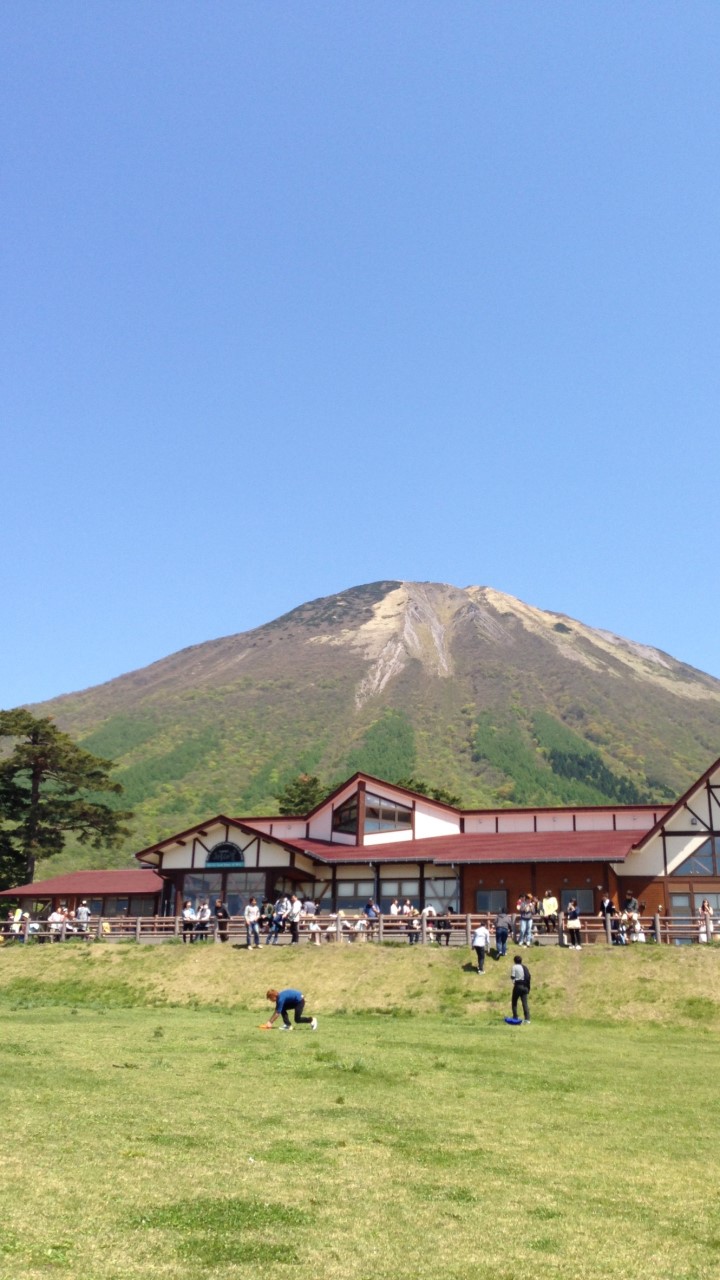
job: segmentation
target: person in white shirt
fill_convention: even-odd
[[[82,900],[75,913],[78,926],[78,931],[82,933],[87,933],[91,913],[86,900]]]
[[[400,913],[400,909],[399,904],[397,899],[394,899],[390,906],[389,910],[390,916],[396,916]]]
[[[65,921],[65,917],[63,912],[56,907],[48,917],[49,930],[50,934],[50,940],[58,943],[61,939],[62,928]]]
[[[484,973],[484,968],[485,956],[490,946],[490,934],[488,928],[484,925],[478,925],[472,934],[471,943],[477,958],[477,973]]]
[[[303,908],[300,899],[292,893],[288,915],[291,937],[291,944],[299,944],[299,926]]]
[[[194,932],[196,916],[191,900],[187,899],[184,903],[182,913],[182,931],[183,943],[194,943]]]
[[[244,918],[246,923],[247,935],[247,949],[253,949],[251,948],[259,949],[260,945],[259,930],[259,924],[260,910],[255,897],[251,897],[248,902],[244,910]]]

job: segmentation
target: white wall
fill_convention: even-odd
[[[417,801],[415,811],[415,837],[419,839],[442,835],[460,833],[460,819],[459,815],[435,807],[424,801]]]

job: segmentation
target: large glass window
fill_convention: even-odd
[[[445,912],[449,905],[456,912],[459,907],[458,881],[456,877],[430,879],[425,881],[425,906],[432,906],[437,912]]]
[[[155,912],[155,897],[151,895],[134,895],[130,897],[129,910],[129,915],[134,917],[139,916],[154,916]]]
[[[260,905],[265,894],[266,886],[266,876],[264,871],[247,871],[243,872],[232,872],[228,874],[225,900],[231,916],[242,915],[250,897],[255,897]]]
[[[337,907],[346,910],[358,910],[365,906],[369,898],[374,897],[374,881],[370,879],[353,881],[345,880],[337,882]]]
[[[129,897],[107,896],[104,901],[104,915],[110,917],[114,917],[127,914],[129,905]]]
[[[358,804],[357,793],[333,812],[332,828],[334,832],[356,835],[358,830]]]
[[[583,889],[576,889],[562,890],[561,897],[561,908],[563,912],[567,911],[568,906],[571,900],[575,900],[580,914],[586,915],[590,915],[594,914],[594,892],[590,889],[585,888]]]
[[[183,901],[189,899],[195,909],[201,901],[207,900],[212,905],[221,892],[222,884],[222,875],[218,872],[204,874],[192,873],[185,873],[183,884]]]
[[[720,874],[717,869],[720,859],[720,838],[709,838],[688,858],[670,874],[677,876],[698,876],[711,877]]]
[[[378,796],[368,793],[366,799],[364,832],[369,833],[400,830],[410,830],[412,826],[412,811],[408,807],[385,800]]]
[[[507,910],[507,891],[503,889],[489,890],[478,889],[476,892],[476,911],[480,913],[488,913],[493,914]]]
[[[389,909],[393,900],[397,899],[401,906],[407,898],[417,907],[419,903],[419,879],[412,879],[382,880],[380,888],[380,905],[384,914],[389,913]]]

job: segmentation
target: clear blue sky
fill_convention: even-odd
[[[88,3],[6,0],[1,11],[2,221],[0,707],[33,701],[100,682],[195,643],[255,626],[308,599],[383,577],[485,584],[658,647],[720,677],[717,510],[720,301],[720,6],[716,3],[369,0]]]

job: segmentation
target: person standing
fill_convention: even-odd
[[[244,918],[246,923],[247,939],[247,949],[259,949],[260,944],[259,927],[260,909],[257,904],[255,897],[251,897],[246,905],[244,912]]]
[[[531,975],[528,967],[524,964],[520,955],[515,955],[510,977],[513,983],[512,998],[512,1016],[517,1019],[517,1012],[518,1000],[522,1003],[524,1020],[527,1024],[531,1021],[528,999],[531,986]]]
[[[76,910],[76,919],[78,927],[78,932],[83,935],[88,933],[90,917],[91,913],[86,900],[82,900]]]
[[[215,903],[214,911],[218,929],[218,937],[223,944],[228,941],[229,931],[230,914],[227,906],[221,898],[218,898]]]
[[[317,1028],[317,1018],[304,1016],[305,999],[301,992],[295,989],[285,989],[279,992],[274,989],[267,989],[266,998],[274,1002],[275,1008],[266,1025],[270,1026],[276,1021],[278,1017],[282,1017],[283,1023],[281,1030],[288,1031],[293,1029],[288,1015],[289,1011],[294,1010],[294,1018],[295,1024],[308,1024],[314,1032]]]
[[[580,931],[581,927],[580,915],[576,899],[571,899],[568,905],[566,915],[566,928],[568,944],[568,948],[581,950],[581,935]]]
[[[613,944],[616,940],[617,934],[617,927],[615,923],[615,918],[617,914],[616,907],[607,890],[605,890],[601,899],[599,916],[607,933],[609,920],[610,924],[610,937]]]
[[[495,927],[496,945],[498,958],[506,956],[507,952],[507,944],[509,935],[512,928],[512,916],[504,909],[497,913],[495,920]]]
[[[483,924],[476,927],[472,935],[471,944],[475,952],[477,960],[477,971],[480,975],[484,973],[484,965],[486,952],[489,950],[490,942],[490,934],[488,928]]]
[[[524,894],[519,903],[520,929],[519,945],[528,947],[532,945],[534,908],[534,902],[531,895]]]
[[[369,898],[363,910],[363,914],[366,920],[368,938],[372,938],[378,920],[381,913],[379,905],[373,898]]]
[[[211,912],[208,900],[203,900],[198,909],[196,919],[196,935],[202,941],[206,941],[208,936],[209,924],[211,917]]]
[[[300,920],[302,913],[302,903],[296,895],[292,894],[290,899],[290,903],[287,918],[289,922],[291,938],[291,945],[299,945],[299,932]]]
[[[184,903],[182,913],[182,931],[183,943],[194,943],[194,935],[196,916],[191,900],[187,899]]]

